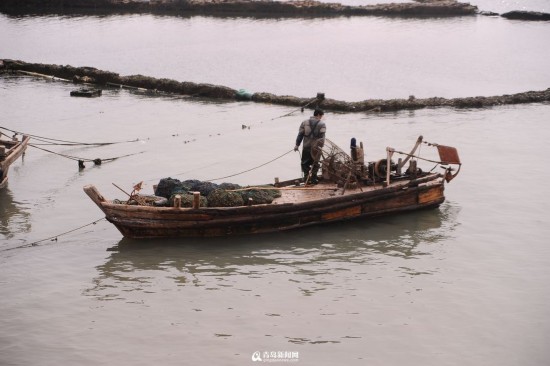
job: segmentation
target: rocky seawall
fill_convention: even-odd
[[[243,93],[239,90],[224,86],[190,82],[180,82],[175,80],[163,78],[155,78],[141,75],[121,76],[119,74],[90,67],[75,67],[68,65],[60,65],[28,63],[21,60],[0,60],[0,73],[19,73],[63,79],[68,82],[92,84],[103,87],[112,87],[140,89],[154,93],[161,92],[194,97],[231,101],[244,100],[255,102],[300,107],[307,106],[308,108],[321,107],[329,111],[348,112],[382,112],[442,107],[459,108],[481,108],[502,105],[550,102],[550,88],[542,91],[530,91],[508,95],[492,96],[481,96],[461,98],[416,98],[412,96],[406,99],[370,99],[357,102],[349,102],[326,98],[320,93],[316,96],[308,98],[303,98],[292,96],[281,96],[265,92],[253,93]]]
[[[501,13],[501,17],[514,20],[518,20],[539,21],[550,21],[550,14],[548,13],[537,12],[529,11],[512,11],[502,14]]]
[[[70,14],[147,13],[180,16],[196,15],[253,17],[264,18],[301,17],[369,16],[401,17],[418,18],[469,16],[473,15],[498,16],[513,20],[536,21],[550,21],[550,13],[518,10],[500,14],[489,11],[479,11],[476,6],[454,0],[412,0],[406,3],[390,3],[360,6],[353,6],[336,3],[329,3],[312,0],[291,0],[287,1],[265,0],[0,0],[0,11],[9,14],[59,13]]]
[[[337,3],[326,3],[310,0],[287,1],[283,2],[267,0],[135,0],[1,0],[0,5],[0,10],[7,11],[68,11],[141,12],[179,14],[222,14],[245,16],[345,16],[362,15],[406,17],[445,17],[471,15],[476,14],[478,7],[452,0],[415,0],[409,3],[396,3],[360,6],[350,6]]]

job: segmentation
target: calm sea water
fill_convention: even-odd
[[[550,84],[550,72],[546,60],[550,59],[550,26],[548,22],[522,22],[484,16],[426,20],[361,17],[322,19],[283,19],[279,20],[137,15],[90,17],[7,17],[0,14],[1,57],[36,62],[78,66],[91,66],[125,75],[139,74],[185,81],[204,82],[252,91],[304,97],[315,96],[317,92],[324,92],[327,98],[355,101],[373,98],[408,98],[410,94],[419,97],[458,97],[507,94],[532,90],[545,90]]]
[[[195,365],[253,365],[254,352],[281,352],[282,358],[300,365],[544,365],[549,363],[550,319],[550,265],[547,172],[550,104],[536,104],[476,110],[432,109],[382,114],[326,114],[329,139],[346,148],[352,136],[365,143],[367,161],[384,157],[386,145],[407,151],[421,133],[427,141],[457,146],[464,165],[458,177],[446,187],[447,201],[436,210],[256,237],[202,240],[155,240],[142,242],[123,239],[113,225],[101,220],[102,214],[81,190],[85,184],[95,184],[108,199],[125,197],[112,183],[128,190],[142,180],[148,193],[161,177],[212,179],[249,171],[223,180],[247,185],[297,177],[300,157],[291,151],[300,121],[309,116],[285,107],[245,103],[220,103],[107,88],[97,99],[70,98],[73,84],[19,76],[0,78],[1,126],[46,137],[87,142],[139,140],[100,147],[39,146],[59,153],[90,159],[122,158],[79,171],[76,162],[32,147],[11,169],[9,186],[0,195],[0,365]],[[305,96],[324,90],[328,96],[352,100],[380,97],[487,95],[548,88],[550,79],[547,68],[549,23],[510,22],[497,18],[422,20],[388,20],[379,18],[308,20],[267,20],[131,16],[95,17],[0,17],[0,57],[36,62],[93,66],[127,75],[137,73]],[[424,146],[420,154],[430,158],[434,153]],[[281,155],[272,163],[252,170]]]
[[[550,12],[550,2],[547,0],[529,0],[525,1],[519,0],[475,0],[468,3],[475,5],[482,11],[489,11],[499,13],[505,13],[511,11],[518,10],[525,11],[546,12]]]

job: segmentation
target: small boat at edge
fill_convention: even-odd
[[[16,136],[9,139],[3,138],[3,136],[0,132],[0,189],[6,187],[8,180],[8,173],[10,165],[20,157],[25,151],[27,147],[30,137],[25,135],[23,135],[21,140],[18,140]]]

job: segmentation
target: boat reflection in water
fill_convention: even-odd
[[[16,201],[14,201],[12,193],[9,188],[0,189],[0,238],[7,239],[11,239],[18,233],[25,233],[30,232],[31,228],[30,217],[30,213],[25,209],[24,205]],[[1,248],[5,249],[3,244]]]
[[[294,231],[245,237],[196,239],[168,239],[135,240],[123,238],[114,248],[106,263],[97,267],[98,275],[93,281],[94,285],[85,291],[85,295],[92,296],[100,300],[138,301],[145,293],[156,293],[180,287],[202,287],[206,290],[226,290],[233,287],[237,290],[249,279],[266,279],[271,283],[281,280],[295,282],[304,296],[342,282],[333,276],[361,276],[381,278],[389,270],[400,275],[424,275],[438,270],[432,258],[428,263],[418,264],[422,269],[415,269],[421,258],[434,255],[434,246],[451,240],[460,208],[447,201],[436,210],[426,210],[370,220],[338,223],[327,227],[312,227]]]

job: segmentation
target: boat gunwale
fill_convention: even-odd
[[[28,143],[31,137],[27,135],[23,135],[23,139],[21,141],[5,140],[0,140],[0,144],[7,146],[12,145],[8,150],[6,150],[4,159],[0,160],[0,164],[4,166],[10,165],[14,161],[26,150]]]
[[[435,187],[441,189],[441,195],[432,201],[410,203],[404,206],[379,209],[367,212],[362,211],[356,215],[344,215],[326,219],[321,218],[326,214],[345,211],[356,206],[362,207],[372,201],[386,200],[384,197],[372,197],[361,202],[347,202],[340,203],[340,207],[319,207],[315,210],[295,210],[290,213],[277,212],[259,221],[257,216],[251,215],[246,216],[217,218],[203,221],[197,220],[165,219],[152,219],[144,217],[112,216],[106,216],[107,221],[111,223],[126,237],[136,239],[146,239],[176,237],[197,238],[206,237],[237,236],[287,231],[310,226],[318,225],[324,222],[338,222],[382,216],[394,213],[410,212],[418,210],[436,208],[446,200],[443,194],[444,186],[444,181],[434,184],[420,185],[412,188],[415,192],[411,194],[417,197],[422,190],[429,190]],[[411,195],[409,189],[385,194],[391,198],[398,198],[403,195]],[[234,232],[235,228],[248,227],[242,232]],[[316,216],[320,217],[316,221],[310,218]],[[261,221],[265,225],[255,226]],[[305,217],[309,217],[309,220],[301,221]],[[281,225],[285,220],[287,224]],[[289,225],[289,221],[294,223]],[[182,231],[187,233],[182,235]]]
[[[8,174],[10,166],[25,152],[27,147],[30,140],[30,136],[26,135],[22,135],[23,137],[21,141],[11,140],[1,140],[4,146],[10,145],[14,145],[6,151],[6,155],[0,162],[0,168],[3,173],[0,179],[0,188],[4,188],[7,184],[8,180]]]
[[[310,200],[301,202],[291,203],[281,203],[261,204],[248,206],[226,207],[202,207],[198,208],[178,207],[160,207],[118,204],[106,199],[95,189],[100,196],[97,201],[91,198],[102,210],[108,216],[116,215],[123,216],[126,214],[150,214],[167,215],[174,214],[184,218],[186,215],[193,216],[212,216],[211,220],[218,220],[225,217],[253,214],[263,214],[289,212],[301,211],[321,207],[338,205],[342,203],[346,205],[358,200],[361,201],[413,187],[431,184],[439,178],[444,177],[438,173],[429,173],[426,176],[393,184],[388,187],[381,187],[372,190]],[[85,192],[90,187],[96,188],[92,185],[85,186]],[[442,179],[436,184],[444,184]],[[196,220],[203,222],[206,219]]]

